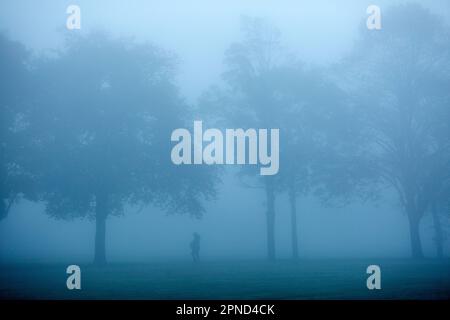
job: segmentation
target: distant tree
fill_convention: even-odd
[[[379,31],[362,30],[360,39],[353,53],[345,65],[348,78],[341,78],[341,84],[354,99],[355,104],[353,120],[361,124],[360,132],[365,138],[368,146],[367,151],[372,160],[371,169],[376,171],[381,179],[396,190],[409,222],[412,257],[417,258],[423,257],[419,228],[422,218],[433,202],[435,198],[448,183],[450,168],[450,114],[449,109],[450,67],[449,63],[450,43],[449,31],[440,18],[415,3],[391,8],[383,15],[383,29]]]
[[[277,109],[279,105],[275,102],[272,87],[272,75],[275,69],[280,66],[284,55],[280,41],[280,31],[265,19],[257,18],[243,17],[241,21],[241,28],[244,40],[232,44],[225,53],[225,60],[226,70],[223,74],[223,85],[214,87],[207,91],[202,98],[200,104],[202,109],[206,109],[208,115],[214,114],[217,126],[244,128],[280,128],[280,118]],[[275,260],[275,201],[278,184],[278,176],[259,176],[259,166],[243,166],[238,176],[246,187],[261,188],[265,191],[266,203],[267,237],[267,252],[269,260]],[[280,136],[280,142],[284,137]]]
[[[31,103],[30,95],[31,75],[29,65],[30,55],[27,49],[19,43],[9,40],[4,34],[0,34],[0,149],[0,194],[1,198],[0,211],[0,220],[6,218],[13,204],[22,196],[32,199],[34,196],[33,192],[34,186],[33,177],[29,170],[31,155],[29,152],[27,123],[26,116]]]
[[[172,55],[150,44],[139,44],[126,40],[115,40],[101,33],[95,33],[88,36],[76,36],[67,38],[64,49],[54,58],[44,59],[37,68],[41,95],[33,116],[34,143],[40,151],[41,160],[36,166],[39,173],[42,198],[45,202],[47,213],[54,218],[69,219],[80,217],[90,217],[96,220],[95,251],[95,263],[101,265],[106,263],[106,223],[108,215],[122,215],[127,204],[153,204],[172,212],[186,212],[199,217],[204,211],[202,200],[214,197],[216,178],[211,167],[176,166],[171,163],[171,131],[184,125],[189,116],[189,108],[180,96],[174,81],[176,61]]]
[[[332,199],[343,199],[352,194],[360,183],[362,176],[355,174],[354,165],[345,160],[343,155],[348,156],[349,143],[352,132],[351,127],[343,121],[348,111],[346,107],[346,96],[332,81],[326,77],[324,71],[316,68],[306,68],[294,63],[278,69],[272,76],[271,90],[277,99],[278,110],[283,136],[283,142],[280,147],[280,158],[279,189],[286,192],[288,196],[291,215],[291,231],[292,253],[294,259],[298,258],[297,198],[309,195],[317,195],[323,202],[330,203]],[[357,150],[355,146],[352,150],[354,157]],[[344,145],[347,152],[343,152]],[[338,184],[338,188],[333,187]]]
[[[298,256],[297,197],[313,191],[320,194],[324,201],[341,194],[342,184],[338,190],[324,187],[335,177],[337,172],[333,167],[325,165],[333,150],[338,150],[337,133],[341,139],[345,139],[344,131],[350,132],[350,126],[342,124],[345,95],[319,70],[305,67],[281,45],[280,31],[265,19],[244,17],[242,21],[243,40],[230,46],[225,55],[226,72],[223,74],[224,86],[211,88],[203,97],[202,104],[209,114],[213,113],[219,125],[228,125],[246,128],[280,128],[280,166],[278,175],[261,177],[257,166],[246,166],[241,169],[239,175],[244,187],[261,188],[265,191],[267,228],[267,249],[269,261],[275,259],[275,201],[277,193],[287,192],[289,198],[291,215],[291,232],[292,254],[295,260]],[[329,137],[333,137],[333,145],[329,141]]]

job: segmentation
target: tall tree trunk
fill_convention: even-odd
[[[107,196],[103,194],[96,195],[96,223],[95,246],[95,253],[94,264],[99,265],[106,265],[106,247],[105,243],[106,235],[106,220],[108,212],[107,205]]]
[[[433,203],[431,208],[432,212],[433,223],[435,232],[435,238],[434,238],[436,246],[437,258],[439,259],[443,259],[443,235],[442,228],[438,213],[438,209],[436,203]]]
[[[409,228],[410,232],[411,250],[412,258],[415,259],[421,259],[423,258],[423,254],[420,236],[420,217],[415,210],[410,209],[408,210]]]
[[[270,178],[266,178],[265,189],[266,189],[267,207],[266,217],[267,221],[267,243],[268,261],[274,261],[275,259],[275,201],[275,195],[274,191],[273,182]]]
[[[290,188],[289,194],[289,198],[291,214],[291,231],[292,251],[292,255],[294,260],[298,259],[298,244],[297,223],[297,217],[296,194],[294,189]]]

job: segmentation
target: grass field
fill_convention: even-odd
[[[283,261],[272,263],[259,261],[211,262],[202,262],[196,265],[188,262],[133,264],[112,264],[102,268],[81,264],[81,280],[82,290],[69,291],[66,287],[66,265],[53,264],[49,265],[40,264],[0,265],[0,298],[5,299],[450,299],[450,261],[440,262],[429,260],[414,262],[407,260],[301,260],[297,262]],[[381,290],[368,290],[366,286],[366,267],[371,264],[378,264],[381,268]]]

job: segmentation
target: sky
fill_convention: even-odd
[[[133,37],[138,41],[150,41],[177,54],[180,59],[180,83],[184,94],[192,103],[212,83],[219,81],[223,66],[223,51],[233,42],[239,39],[239,22],[242,15],[255,16],[268,18],[281,30],[284,45],[294,52],[305,62],[311,64],[327,64],[339,61],[343,54],[349,51],[358,34],[358,29],[367,17],[366,10],[369,5],[376,4],[382,8],[397,3],[404,3],[409,1],[394,0],[386,1],[349,0],[337,1],[328,0],[306,1],[243,0],[211,1],[199,0],[137,1],[102,0],[92,1],[19,0],[17,1],[3,1],[0,5],[0,30],[6,31],[13,38],[36,50],[51,50],[59,47],[62,41],[67,16],[66,9],[71,4],[79,5],[81,9],[81,32],[89,32],[93,30],[105,30],[118,37]],[[450,3],[446,0],[426,0],[419,2],[440,14],[450,18]]]

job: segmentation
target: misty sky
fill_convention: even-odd
[[[117,37],[134,37],[139,41],[150,41],[176,54],[180,61],[178,82],[183,94],[190,103],[195,103],[199,95],[211,85],[220,80],[224,52],[231,43],[240,39],[239,22],[242,15],[268,17],[282,32],[283,44],[306,63],[314,65],[327,65],[338,61],[350,50],[358,34],[358,29],[367,17],[366,9],[369,4],[384,6],[408,1],[324,1],[273,1],[251,0],[203,1],[196,0],[162,1],[29,1],[0,1],[0,30],[39,53],[46,53],[60,46],[65,30],[66,9],[69,4],[78,4],[81,9],[82,34],[94,30],[105,30]],[[192,232],[197,231],[202,235],[202,254],[205,259],[236,257],[241,259],[265,257],[265,240],[264,191],[242,188],[231,172],[225,179],[216,202],[207,203],[207,211],[202,220],[176,215],[168,216],[153,208],[131,208],[125,217],[109,217],[107,231],[107,255],[111,261],[118,259],[145,260],[157,257],[189,260],[189,244]],[[378,204],[355,204],[341,208],[323,208],[315,200],[298,198],[298,215],[300,255],[304,257],[393,256],[409,256],[409,236],[408,225],[395,196],[388,196]],[[93,256],[94,222],[86,220],[56,221],[45,216],[43,205],[23,202],[12,209],[8,218],[0,222],[0,262],[12,259],[49,261],[65,255],[88,261]],[[277,248],[280,258],[289,257],[290,251],[289,212],[286,199],[284,196],[277,198],[276,214]],[[446,0],[427,0],[420,3],[450,20],[450,2]],[[431,221],[427,215],[422,224],[422,240],[425,253],[433,252]]]

